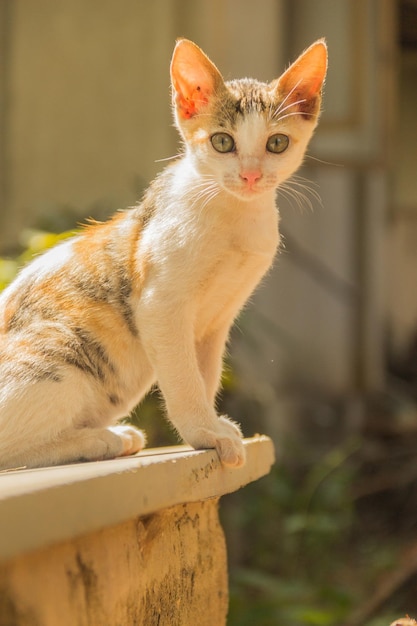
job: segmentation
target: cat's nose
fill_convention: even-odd
[[[240,173],[240,175],[241,179],[245,181],[248,185],[250,187],[252,187],[257,181],[261,179],[262,175],[261,171],[256,169],[254,170],[246,170]]]

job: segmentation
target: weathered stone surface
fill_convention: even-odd
[[[246,465],[234,470],[222,466],[214,450],[195,451],[186,446],[148,450],[134,457],[34,470],[6,472],[0,475],[0,626],[225,626],[228,596],[225,540],[218,518],[218,499],[267,474],[274,460],[274,450],[270,438],[259,435],[243,441],[247,455]]]
[[[227,569],[224,537],[218,518],[218,499],[179,505],[63,543],[19,557],[0,566],[0,626],[222,626],[226,623],[227,605]]]
[[[0,473],[0,562],[7,561],[18,556],[81,536],[187,502],[197,502],[220,497],[236,490],[268,473],[274,461],[274,446],[268,437],[257,435],[243,441],[247,458],[245,465],[236,469],[222,466],[215,450],[194,450],[189,446],[174,446],[167,448],[147,449],[137,455],[105,461]]]

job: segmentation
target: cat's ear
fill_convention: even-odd
[[[219,71],[197,45],[186,39],[179,39],[176,45],[171,62],[171,79],[173,90],[173,99],[180,117],[184,119],[189,119],[199,113],[208,103],[211,97],[224,82]]]
[[[291,105],[299,112],[303,114],[307,117],[318,115],[320,106],[322,87],[325,79],[327,68],[327,47],[324,39],[320,39],[314,43],[298,57],[298,58],[285,72],[279,79],[273,82],[270,86],[277,94],[281,101],[285,100],[285,106],[291,107]]]

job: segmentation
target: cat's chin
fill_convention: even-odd
[[[243,188],[239,187],[237,188],[229,187],[225,190],[229,193],[240,200],[248,202],[255,200],[263,196],[268,195],[275,194],[275,188],[271,187],[265,188],[260,188],[254,187],[250,188],[246,187]]]

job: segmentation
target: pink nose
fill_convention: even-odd
[[[240,178],[241,176],[242,180],[246,181],[249,187],[252,187],[257,181],[261,179],[262,175],[262,174],[260,170],[247,170],[249,171],[244,171],[240,173]]]

